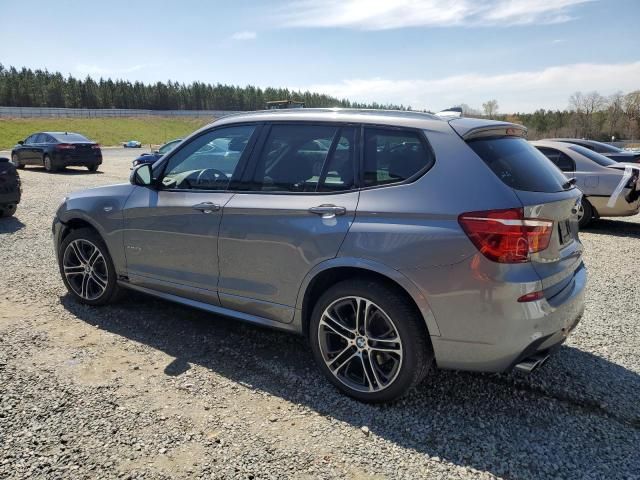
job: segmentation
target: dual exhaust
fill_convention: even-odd
[[[514,370],[526,374],[532,373],[532,372],[540,367],[546,362],[549,357],[549,354],[538,354],[527,358],[514,366]]]

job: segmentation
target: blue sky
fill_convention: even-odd
[[[0,62],[6,65],[48,69],[78,76],[123,78],[148,82],[171,80],[309,89],[355,100],[401,103],[436,111],[461,102],[479,108],[484,100],[497,98],[501,112],[530,111],[540,108],[564,108],[572,92],[597,90],[604,95],[640,89],[640,0],[415,0],[217,1],[65,1],[0,0],[0,16],[3,26],[0,41]]]

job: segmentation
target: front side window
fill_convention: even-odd
[[[162,186],[166,189],[226,190],[233,175],[237,168],[243,153],[255,130],[256,126],[249,125],[217,129],[201,135],[185,145],[174,153],[168,161],[161,182]]]
[[[253,190],[268,192],[307,192],[348,190],[354,187],[355,167],[356,128],[324,125],[273,125],[257,160],[252,182]]]
[[[36,141],[35,141],[39,134],[34,134],[25,139],[24,144],[28,145],[36,143]]]
[[[431,151],[426,149],[424,144],[417,132],[378,128],[365,128],[364,173],[364,186],[372,186],[390,184],[405,181],[432,165],[434,161]]]

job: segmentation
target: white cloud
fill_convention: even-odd
[[[381,30],[408,27],[486,26],[506,26],[515,25],[560,23],[568,21],[573,18],[569,13],[574,7],[594,0],[299,0],[288,3],[278,18],[284,26],[301,27],[339,27],[366,30]]]
[[[589,91],[596,90],[605,95],[621,90],[626,92],[637,89],[640,84],[640,61],[621,64],[578,64],[550,67],[541,70],[489,75],[485,74],[469,73],[434,79],[415,79],[395,80],[382,78],[350,79],[338,83],[309,85],[302,89],[362,102],[376,102],[410,105],[416,109],[440,110],[457,104],[464,103],[477,107],[487,100],[494,98],[498,100],[501,112],[530,112],[539,108],[554,109],[567,107],[568,97],[576,91]]]
[[[233,34],[231,37],[234,40],[252,40],[256,38],[257,36],[256,32],[250,31],[241,31]]]

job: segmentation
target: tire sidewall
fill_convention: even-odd
[[[46,171],[49,172],[54,172],[55,170],[50,156],[48,155],[44,155],[43,160],[43,165]]]
[[[58,264],[61,277],[69,293],[76,301],[89,305],[103,305],[110,302],[118,290],[117,280],[117,276],[113,262],[105,243],[99,235],[93,230],[86,228],[76,230],[72,230],[62,241],[58,250]],[[70,285],[64,273],[63,264],[64,253],[70,243],[79,239],[83,239],[88,241],[95,245],[100,251],[104,258],[107,270],[107,287],[101,296],[92,300],[85,299],[78,295]]]
[[[409,388],[415,384],[423,366],[419,364],[424,361],[431,362],[433,358],[432,350],[425,352],[418,352],[426,342],[418,342],[418,337],[426,334],[425,329],[416,324],[417,320],[416,316],[406,304],[406,299],[399,295],[393,290],[375,281],[361,280],[353,280],[340,282],[327,290],[315,304],[309,326],[308,338],[314,358],[319,367],[330,382],[339,389],[356,399],[370,403],[387,402],[402,396]],[[318,331],[321,315],[328,306],[336,300],[348,296],[355,296],[364,298],[373,302],[381,308],[391,319],[400,337],[403,350],[403,358],[399,374],[391,385],[383,390],[376,392],[360,392],[352,389],[337,379],[325,364],[318,339]],[[426,359],[424,353],[428,354]]]
[[[583,196],[581,200],[583,211],[583,216],[581,220],[580,218],[579,224],[579,228],[582,229],[588,226],[592,222],[593,218],[593,208],[588,200]]]

